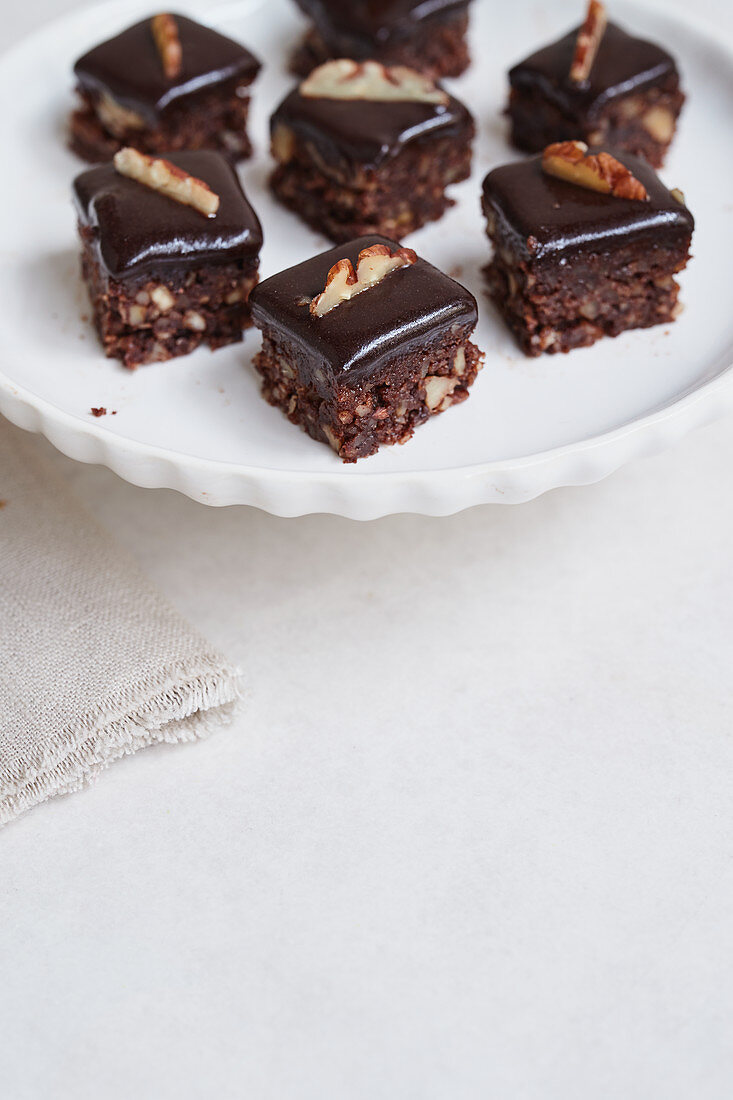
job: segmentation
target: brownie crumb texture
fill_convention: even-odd
[[[465,12],[451,17],[439,19],[428,19],[408,38],[362,53],[357,60],[372,58],[389,65],[402,65],[419,70],[434,79],[460,76],[470,65],[470,56],[467,41],[468,16]],[[310,29],[292,57],[291,68],[296,75],[307,76],[312,70],[326,61],[342,55],[342,51],[335,51],[330,48],[316,29]]]
[[[436,139],[428,145],[408,146],[391,162],[377,168],[358,170],[348,183],[336,180],[323,172],[304,143],[296,142],[292,159],[276,168],[271,178],[272,191],[284,205],[298,214],[309,225],[336,243],[343,243],[360,236],[377,234],[399,240],[428,223],[439,219],[454,203],[445,193],[445,187],[468,178],[471,168],[471,130],[460,141],[453,137]]]
[[[264,330],[262,351],[255,357],[255,365],[263,378],[263,394],[268,402],[280,408],[292,423],[299,425],[313,438],[329,444],[344,462],[350,463],[375,453],[381,445],[407,442],[417,427],[429,418],[466,399],[482,365],[483,355],[468,338],[471,331],[462,326],[454,326],[450,332],[417,351],[410,351],[395,356],[365,378],[337,380],[330,398],[324,401],[322,388],[299,374],[299,350],[272,330]]]
[[[122,121],[112,130],[101,121],[99,115],[99,97],[80,90],[82,105],[71,116],[69,143],[71,148],[80,158],[92,163],[109,161],[122,147],[130,147],[150,155],[204,149],[221,152],[232,162],[251,156],[252,147],[247,134],[249,98],[246,92],[247,84],[240,83],[223,92],[221,88],[198,96],[184,106],[173,105],[162,115],[158,125],[144,128],[126,126]]]

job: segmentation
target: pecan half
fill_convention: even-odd
[[[346,59],[338,59],[326,62],[315,69],[300,85],[300,95],[309,98],[365,100],[376,102],[407,101],[447,105],[449,97],[446,92],[421,73],[404,66],[386,66],[374,60],[359,62]]]
[[[393,254],[387,245],[376,244],[360,251],[355,269],[349,258],[342,258],[329,270],[326,280],[325,289],[310,302],[310,312],[313,316],[321,317],[334,308],[378,283],[393,271],[415,263],[417,259],[416,252],[407,248],[398,248]]]
[[[602,152],[590,156],[586,144],[578,140],[548,144],[542,155],[542,168],[547,174],[592,190],[622,198],[642,201],[648,198],[647,190],[633,175],[627,167],[608,153]]]
[[[607,18],[604,4],[599,0],[590,0],[585,20],[577,36],[574,54],[569,73],[570,80],[574,83],[583,83],[588,81],[599,46],[607,25]]]
[[[166,79],[172,80],[180,75],[182,67],[182,49],[178,32],[177,22],[171,14],[162,13],[153,17],[151,21],[151,29]]]
[[[214,217],[220,205],[220,198],[205,182],[187,173],[166,159],[152,157],[126,146],[115,154],[113,163],[117,172],[169,197],[180,203],[194,208],[207,217]]]

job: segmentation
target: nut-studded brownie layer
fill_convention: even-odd
[[[95,94],[77,89],[83,105],[71,114],[69,140],[72,151],[91,164],[110,160],[121,147],[128,146],[148,154],[168,153],[183,150],[209,149],[221,152],[234,162],[251,156],[252,148],[247,132],[250,81],[234,81],[172,105],[162,115],[157,126],[129,125],[129,121],[114,103]]]
[[[358,379],[337,379],[330,385],[323,378],[318,384],[301,375],[299,363],[301,355],[297,346],[267,326],[263,331],[263,346],[254,363],[263,378],[263,395],[268,402],[280,408],[292,423],[299,425],[315,439],[329,444],[344,462],[349,463],[375,453],[381,445],[407,442],[419,424],[468,397],[468,391],[482,365],[483,355],[469,339],[471,328],[455,325],[442,338],[418,349],[395,355],[378,370]]]
[[[419,70],[433,79],[460,76],[470,65],[470,57],[466,37],[469,17],[465,12],[450,17],[428,19],[410,37],[359,56],[356,60],[372,57],[388,65],[402,65]],[[317,30],[311,29],[293,55],[290,68],[297,75],[306,76],[319,65],[330,59],[342,56],[342,52],[335,52],[329,48]]]
[[[483,183],[483,208],[494,255],[487,272],[490,293],[525,354],[533,356],[587,346],[602,337],[673,321],[678,311],[678,286],[672,276],[686,266],[695,222],[680,191],[669,191],[645,160],[625,152],[618,158],[603,150],[594,155],[576,142],[548,146],[543,155],[494,168]]]
[[[106,356],[120,359],[128,369],[186,354],[205,342],[211,349],[242,340],[242,331],[251,325],[248,297],[258,280],[257,262],[242,261],[220,264],[202,264],[198,269],[179,272],[168,270],[157,279],[147,275],[122,281],[111,278],[103,271],[93,250],[93,233],[89,228],[79,225],[82,242],[82,275],[87,284],[97,328]]]
[[[282,203],[297,213],[305,222],[338,244],[359,236],[375,233],[399,240],[428,222],[439,219],[454,202],[445,195],[445,187],[469,177],[471,167],[472,127],[461,137],[439,138],[405,147],[397,156],[375,168],[359,168],[348,178],[334,178],[336,174],[332,167],[327,175],[315,160],[314,148],[296,140],[291,160],[278,166],[271,177],[271,189]]]
[[[547,144],[558,141],[583,139],[588,145],[611,146],[643,157],[654,167],[662,166],[669,146],[674,136],[677,121],[685,99],[676,73],[668,76],[661,84],[609,101],[595,117],[580,127],[577,119],[564,114],[560,108],[535,88],[512,88],[507,111],[511,122],[511,142],[525,152],[540,152]]]
[[[489,293],[525,354],[530,356],[567,351],[592,344],[602,336],[616,336],[629,329],[644,328],[673,321],[681,308],[678,304],[679,287],[672,275],[686,265],[688,252],[636,243],[617,249],[612,254],[596,252],[573,257],[571,268],[554,263],[531,265],[499,249],[486,269]]]

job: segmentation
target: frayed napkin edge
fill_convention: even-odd
[[[113,762],[147,747],[162,743],[179,744],[203,739],[231,721],[243,695],[241,670],[220,665],[203,671],[200,666],[186,674],[185,667],[177,669],[179,675],[174,679],[167,677],[134,712],[111,717],[108,708],[84,720],[89,733],[78,741],[78,727],[73,735],[69,730],[50,735],[46,741],[42,753],[24,767],[23,772],[0,790],[0,828],[24,812],[56,795],[70,793],[89,785]]]

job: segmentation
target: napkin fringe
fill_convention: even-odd
[[[237,669],[224,668],[213,659],[197,661],[194,669],[180,663],[169,669],[163,684],[137,684],[65,729],[50,736],[21,760],[3,763],[0,796],[0,825],[5,824],[22,812],[58,793],[68,793],[88,785],[112,762],[141,748],[160,743],[180,743],[203,739],[230,719],[236,702],[241,696],[241,675]],[[139,702],[132,713],[128,710],[132,700]],[[139,706],[140,697],[147,699]]]

